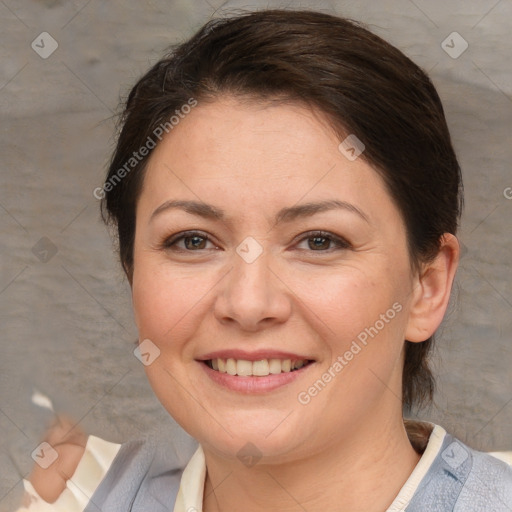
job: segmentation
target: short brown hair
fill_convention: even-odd
[[[142,77],[129,93],[121,118],[117,146],[110,163],[102,205],[103,218],[117,227],[120,258],[129,280],[132,274],[136,206],[150,153],[139,161],[112,186],[112,179],[140,147],[179,109],[193,98],[197,101],[212,101],[226,93],[258,100],[284,100],[305,104],[325,114],[340,138],[353,133],[366,145],[362,156],[382,177],[405,222],[412,265],[418,268],[437,254],[442,233],[456,233],[463,203],[461,172],[451,141],[440,99],[428,75],[400,51],[356,22],[320,12],[285,10],[264,10],[209,21],[190,39],[174,48]],[[435,384],[428,358],[433,345],[433,337],[419,344],[406,341],[402,391],[403,404],[408,408],[432,400]]]

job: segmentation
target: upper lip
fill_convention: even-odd
[[[256,351],[249,352],[239,349],[233,349],[231,350],[227,349],[212,352],[196,358],[200,361],[205,361],[215,359],[234,359],[239,360],[256,361],[266,359],[279,359],[284,360],[288,359],[295,360],[312,360],[312,358],[294,353],[281,351],[261,349]]]

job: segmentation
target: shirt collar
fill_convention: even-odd
[[[202,512],[206,469],[205,456],[202,448],[200,444],[187,465],[182,475],[179,489],[174,509],[174,512]],[[402,512],[405,508],[412,498],[420,483],[428,471],[439,452],[443,442],[446,432],[440,425],[430,424],[433,428],[424,452],[415,468],[405,483],[397,496],[386,512]]]

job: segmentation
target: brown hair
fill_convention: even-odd
[[[416,268],[436,255],[442,233],[456,233],[463,202],[461,172],[452,145],[440,99],[429,77],[400,51],[356,22],[319,12],[284,10],[264,10],[207,22],[192,38],[176,47],[145,74],[129,93],[120,121],[120,132],[102,192],[102,211],[104,220],[117,227],[120,259],[130,281],[132,276],[136,205],[140,193],[147,161],[151,153],[133,160],[134,153],[155,139],[162,126],[172,129],[169,119],[192,101],[213,101],[222,94],[233,94],[242,98],[299,102],[325,114],[341,139],[353,133],[366,145],[362,157],[382,176],[405,222],[412,265]],[[435,384],[428,360],[433,343],[433,337],[421,343],[406,342],[402,392],[404,406],[420,405],[432,399]]]

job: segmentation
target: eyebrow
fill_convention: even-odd
[[[369,224],[368,216],[356,206],[347,202],[335,199],[316,202],[311,202],[289,207],[282,208],[276,215],[275,220],[275,224],[286,222],[290,222],[298,218],[311,216],[318,213],[336,209],[341,209],[355,214]],[[150,222],[157,216],[165,211],[173,209],[180,209],[190,214],[198,216],[206,219],[217,220],[226,220],[226,215],[224,210],[207,203],[189,200],[168,200],[155,209],[150,218]]]

